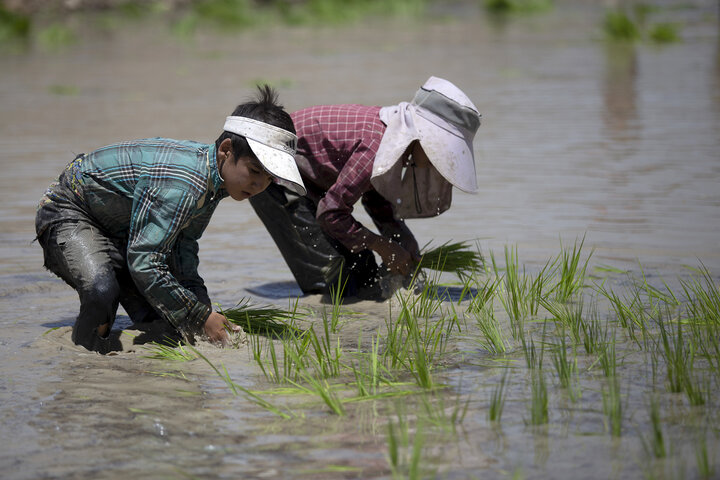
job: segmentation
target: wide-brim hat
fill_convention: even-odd
[[[267,172],[275,178],[278,183],[301,195],[305,195],[306,191],[294,157],[296,151],[297,139],[296,135],[279,127],[246,117],[238,116],[228,116],[224,125],[224,130],[243,136],[247,141],[252,151]]]
[[[478,189],[473,150],[473,140],[481,122],[481,116],[473,103],[461,90],[449,81],[435,77],[430,77],[417,92],[411,103],[415,108],[411,109],[415,127],[421,146],[433,165],[446,180],[459,189],[468,193],[476,193]]]

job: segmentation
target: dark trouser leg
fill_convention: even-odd
[[[87,222],[79,221],[56,224],[44,233],[39,240],[45,255],[45,266],[61,278],[78,292],[81,304],[79,314],[73,327],[72,338],[74,342],[89,349],[105,353],[110,350],[108,335],[114,321],[121,293],[121,288],[116,275],[116,270],[124,268],[125,260],[114,244],[95,227]]]
[[[354,295],[360,287],[371,283],[375,279],[377,267],[372,252],[368,251],[352,254],[335,240],[326,235],[316,221],[315,217],[316,207],[310,199],[292,193],[280,186],[272,184],[264,192],[251,198],[250,203],[272,237],[301,289],[306,293],[327,293],[338,284],[338,278],[342,273],[342,282],[347,280],[346,295]]]

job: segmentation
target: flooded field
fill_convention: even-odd
[[[661,2],[645,21],[678,24],[679,42],[609,42],[603,31],[604,7],[598,2],[557,2],[549,12],[494,18],[474,2],[435,6],[429,18],[377,20],[337,26],[262,27],[231,34],[204,27],[191,36],[177,36],[161,16],[108,25],[78,18],[78,42],[55,50],[32,44],[25,51],[0,51],[0,307],[0,477],[11,479],[64,478],[718,478],[720,474],[720,296],[720,47],[717,2],[699,0],[681,3]],[[291,308],[297,300],[299,327],[315,332],[319,345],[303,351],[308,364],[292,356],[298,344],[251,335],[236,348],[223,350],[201,343],[182,360],[147,358],[157,351],[132,343],[131,331],[124,332],[125,351],[104,358],[72,345],[68,335],[79,305],[75,293],[43,269],[41,248],[33,242],[35,207],[44,190],[73,156],[116,141],[157,136],[214,142],[226,116],[262,82],[275,84],[288,111],[323,103],[392,104],[409,100],[430,75],[447,78],[464,90],[484,116],[475,144],[480,193],[474,196],[456,192],[451,210],[436,218],[408,222],[420,244],[467,240],[479,246],[487,267],[462,281],[449,274],[436,279],[446,287],[416,295],[406,291],[390,301],[340,305],[339,313],[321,297],[302,297],[276,247],[247,202],[223,201],[200,242],[200,270],[213,300],[227,309],[245,297],[255,304]],[[326,335],[324,325],[334,319],[338,328]],[[129,326],[121,309],[116,328]]]

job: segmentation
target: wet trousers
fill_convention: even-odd
[[[90,350],[107,353],[111,348],[108,335],[114,322],[119,303],[123,306],[133,322],[138,323],[154,321],[160,317],[135,286],[127,266],[124,243],[120,241],[108,238],[93,224],[83,221],[67,221],[54,224],[44,231],[38,240],[44,251],[44,265],[78,292],[80,303],[80,310],[72,331],[72,341]],[[108,325],[104,336],[98,335],[98,328],[102,325]]]
[[[265,191],[250,198],[250,203],[275,242],[299,286],[304,293],[328,294],[340,284],[344,286],[344,296],[361,296],[370,298],[379,295],[378,276],[378,268],[373,252],[369,250],[353,253],[323,231],[316,220],[316,205],[310,198],[296,195],[278,184],[271,184]]]

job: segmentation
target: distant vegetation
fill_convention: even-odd
[[[607,10],[604,20],[603,28],[608,38],[615,41],[632,42],[644,39],[657,43],[669,43],[679,41],[680,37],[679,33],[680,27],[674,23],[662,22],[650,23],[648,19],[654,13],[661,9],[645,4],[639,4],[629,8],[619,7]]]
[[[193,0],[177,0],[173,2],[154,0],[88,0],[81,3],[82,9],[67,8],[67,3],[59,0],[31,1],[0,0],[0,45],[19,44],[34,41],[43,47],[51,49],[73,43],[77,36],[75,31],[67,25],[66,18],[79,14],[95,15],[93,24],[102,28],[115,28],[119,22],[161,15],[170,19],[172,32],[184,36],[192,35],[198,28],[214,28],[226,31],[240,30],[269,23],[300,24],[339,24],[357,21],[370,17],[415,17],[423,15],[430,0]]]

